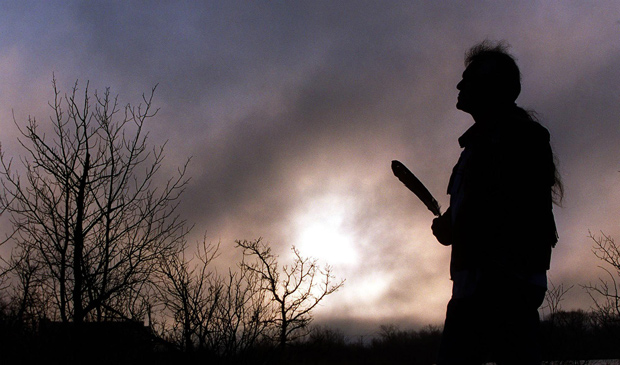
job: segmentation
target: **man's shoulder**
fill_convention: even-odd
[[[533,143],[531,142],[548,143],[550,140],[550,134],[547,128],[542,125],[538,122],[530,119],[522,118],[511,118],[506,125],[504,132],[508,138],[513,139],[519,143]]]

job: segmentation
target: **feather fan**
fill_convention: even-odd
[[[394,175],[411,191],[418,197],[435,216],[441,216],[441,211],[440,206],[436,200],[429,191],[417,177],[403,164],[399,161],[393,160],[391,165]]]

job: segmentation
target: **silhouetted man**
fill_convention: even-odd
[[[458,140],[463,150],[449,181],[450,208],[440,217],[433,221],[432,232],[443,245],[452,245],[450,271],[453,282],[453,295],[448,305],[438,364],[480,364],[490,360],[502,364],[540,364],[538,307],[542,304],[546,290],[546,272],[549,268],[551,251],[558,239],[552,209],[553,200],[561,199],[562,189],[556,169],[548,131],[538,123],[532,115],[516,105],[515,101],[520,92],[520,71],[504,45],[484,42],[469,50],[466,56],[466,68],[457,87],[459,91],[457,108],[471,115],[475,122]]]

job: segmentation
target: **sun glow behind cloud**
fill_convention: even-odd
[[[309,256],[331,265],[341,266],[354,265],[358,262],[359,255],[355,246],[355,240],[351,233],[347,231],[346,218],[351,215],[350,210],[352,206],[349,198],[335,194],[327,194],[320,197],[311,199],[301,207],[294,224],[295,228],[294,244],[300,251],[303,256]]]

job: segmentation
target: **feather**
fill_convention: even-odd
[[[429,191],[415,175],[403,164],[399,161],[393,160],[391,165],[394,175],[410,190],[418,197],[435,216],[441,216],[441,211],[440,206],[436,200]]]

